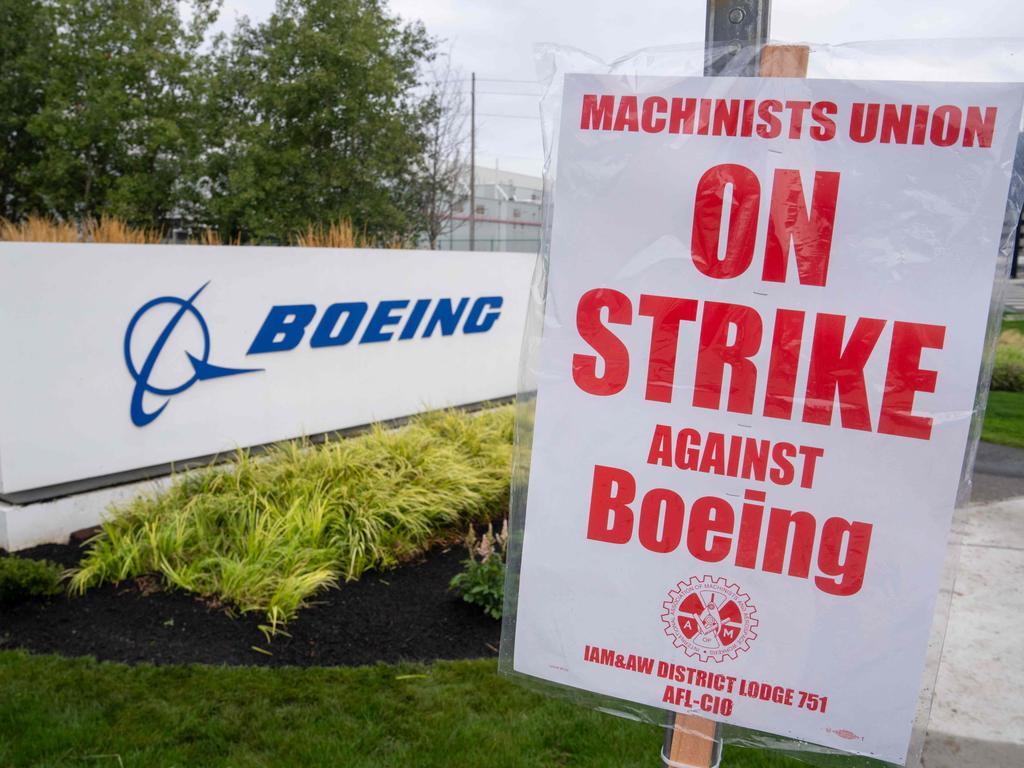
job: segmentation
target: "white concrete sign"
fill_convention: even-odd
[[[0,342],[5,368],[0,380],[0,493],[10,494],[418,413],[425,410],[508,396],[515,393],[518,358],[534,257],[530,255],[408,251],[0,243]]]
[[[561,126],[548,290],[515,637],[515,671],[627,700],[707,717],[902,764],[916,712],[933,609],[973,410],[1022,102],[1021,86],[746,79],[567,77]]]

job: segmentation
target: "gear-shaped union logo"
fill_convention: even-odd
[[[661,617],[665,627],[665,633],[677,648],[682,648],[688,656],[694,656],[703,662],[711,661],[720,662],[727,657],[735,660],[739,652],[748,650],[750,641],[757,638],[755,630],[759,623],[749,597],[736,585],[730,583],[723,578],[716,578],[706,575],[679,582],[668,594],[669,599],[663,603],[664,612]]]

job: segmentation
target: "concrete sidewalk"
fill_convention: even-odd
[[[1021,649],[1024,622],[1024,489],[1024,451],[983,445],[978,458],[974,489],[975,504],[967,511],[963,524],[960,565],[953,593],[949,623],[940,665],[923,757],[924,768],[1019,768],[1024,766],[1024,660]],[[1015,490],[1022,494],[1010,499],[1000,497]]]

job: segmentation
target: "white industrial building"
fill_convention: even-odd
[[[535,253],[539,251],[541,235],[541,215],[542,181],[539,177],[477,166],[475,170],[475,235],[473,249],[487,251],[505,251]],[[439,239],[437,248],[445,250],[470,250],[470,210],[468,174],[463,195],[454,207],[451,226]]]

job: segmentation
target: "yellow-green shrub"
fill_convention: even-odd
[[[261,458],[242,451],[231,465],[206,469],[182,477],[167,491],[120,508],[95,539],[70,584],[77,592],[105,582],[116,582],[147,573],[160,573],[171,586],[228,601],[244,611],[265,611],[271,632],[293,617],[310,596],[342,579],[357,579],[366,569],[391,567],[470,524],[500,517],[506,508],[509,488],[513,418],[511,406],[474,414],[452,411],[424,414],[398,430],[376,429],[362,435],[314,446],[298,442],[283,444]]]

